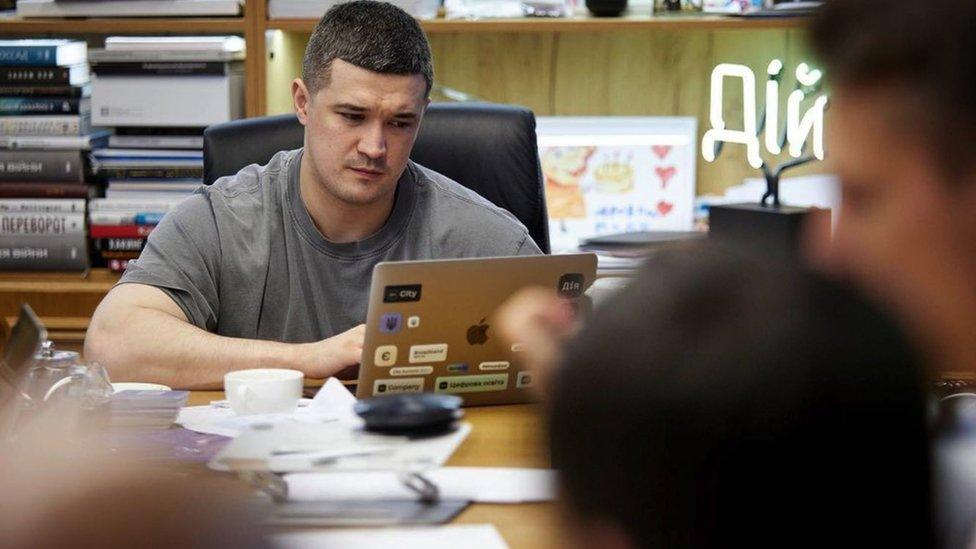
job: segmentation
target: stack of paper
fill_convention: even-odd
[[[185,403],[189,395],[188,391],[127,390],[112,394],[110,405],[110,426],[115,427],[153,429],[168,428],[173,424],[181,408]]]

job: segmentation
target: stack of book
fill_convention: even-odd
[[[37,17],[143,17],[158,16],[165,17],[188,16],[235,16],[239,14],[243,2],[238,0],[71,0],[17,0],[17,16],[26,18]]]
[[[15,200],[0,200],[0,270],[82,270],[88,267],[88,245],[85,233],[85,199],[19,199]]]
[[[112,270],[124,270],[129,259],[137,257],[149,233],[167,211],[202,184],[203,171],[202,132],[206,126],[243,117],[243,72],[244,40],[236,36],[210,37],[108,37],[104,49],[91,51],[89,57],[94,73],[92,86],[93,120],[96,125],[115,127],[107,146],[93,151],[96,173],[106,184],[105,198],[92,201],[90,207],[90,234],[97,259]]]
[[[87,44],[83,41],[57,40],[0,40],[0,200],[0,269],[84,269],[89,265],[85,233],[85,199],[93,191],[86,181],[88,149],[107,143],[108,132],[91,130],[89,72],[87,61]]]

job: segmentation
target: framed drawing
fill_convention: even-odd
[[[693,230],[696,174],[697,124],[693,117],[540,117],[537,122],[538,145],[544,180],[553,252],[577,248],[579,239],[620,232],[662,230]]]

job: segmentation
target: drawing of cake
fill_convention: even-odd
[[[601,192],[609,194],[623,194],[632,191],[634,186],[634,171],[633,167],[630,163],[617,160],[612,160],[599,165],[594,172],[594,177],[597,189]]]
[[[586,171],[589,159],[595,151],[595,147],[554,147],[544,149],[541,155],[541,164],[545,180],[546,201],[549,217],[553,219],[586,218],[585,202],[580,182]]]

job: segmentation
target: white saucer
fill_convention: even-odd
[[[129,382],[122,382],[118,383],[112,383],[113,390],[115,393],[126,390],[144,390],[167,391],[173,390],[169,387],[164,385],[151,383]]]

